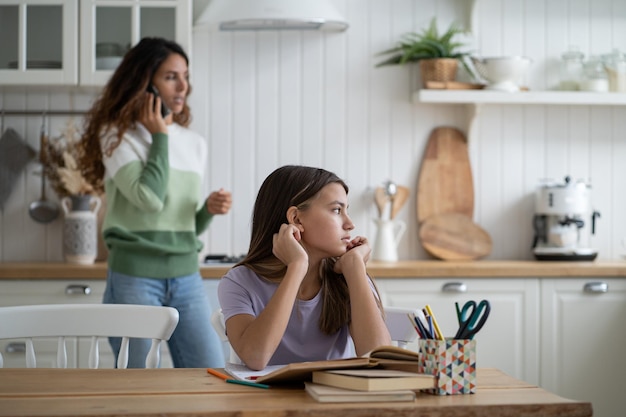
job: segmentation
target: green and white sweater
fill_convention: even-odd
[[[169,278],[191,274],[198,270],[198,253],[203,247],[197,236],[207,228],[212,218],[206,208],[206,200],[201,193],[208,152],[207,144],[201,136],[177,124],[168,125],[168,134],[159,133],[151,135],[145,127],[138,123],[136,129],[126,131],[120,146],[115,149],[109,158],[103,150],[103,161],[105,168],[105,185],[107,209],[103,225],[103,236],[109,250],[108,264],[110,269],[119,273],[135,276],[158,278]],[[111,131],[102,140],[103,146],[118,132]]]

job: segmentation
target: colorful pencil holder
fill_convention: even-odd
[[[433,339],[419,339],[419,347],[422,357],[420,361],[419,372],[436,376],[436,388],[430,389],[424,391],[432,394],[439,395],[472,394],[476,392],[476,341],[468,339],[446,339],[445,341]]]

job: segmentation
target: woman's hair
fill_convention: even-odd
[[[138,44],[128,51],[85,117],[85,128],[80,144],[79,166],[83,175],[89,183],[93,185],[97,192],[103,192],[104,167],[102,161],[101,137],[112,128],[117,128],[117,139],[107,144],[106,152],[109,156],[120,143],[123,135],[129,128],[134,128],[139,117],[144,101],[144,94],[154,75],[162,63],[172,54],[177,54],[183,57],[189,66],[189,60],[181,46],[174,42],[161,38],[148,37],[142,39]],[[174,121],[183,126],[188,126],[191,120],[189,107],[185,104],[183,111],[173,116]],[[186,93],[190,94],[191,86]]]
[[[348,186],[334,173],[319,168],[289,165],[277,169],[266,178],[259,190],[253,211],[250,247],[246,256],[238,265],[244,265],[262,277],[274,282],[280,282],[284,276],[287,268],[273,253],[273,235],[278,232],[282,224],[286,223],[286,214],[289,208],[294,206],[301,210],[307,210],[311,201],[327,184],[338,183],[348,192]],[[343,326],[350,324],[350,302],[347,284],[343,275],[334,272],[335,258],[327,258],[322,261],[319,272],[323,302],[319,326],[324,333],[333,334]]]

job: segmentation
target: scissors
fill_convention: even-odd
[[[455,339],[472,339],[475,334],[483,327],[489,315],[491,308],[489,301],[485,300],[480,301],[478,304],[472,300],[465,303],[462,309],[460,311],[458,303],[455,303],[459,325],[459,329],[455,336]]]

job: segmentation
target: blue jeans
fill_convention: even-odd
[[[211,307],[199,273],[170,279],[160,279],[129,276],[108,270],[107,283],[103,299],[104,304],[134,304],[176,307],[179,313],[179,322],[168,343],[174,366],[178,368],[211,368],[224,366],[224,356],[221,341],[210,323]],[[129,368],[145,368],[145,359],[150,347],[151,340],[132,338],[129,344]],[[110,338],[109,340],[116,357],[119,353],[122,338]]]

